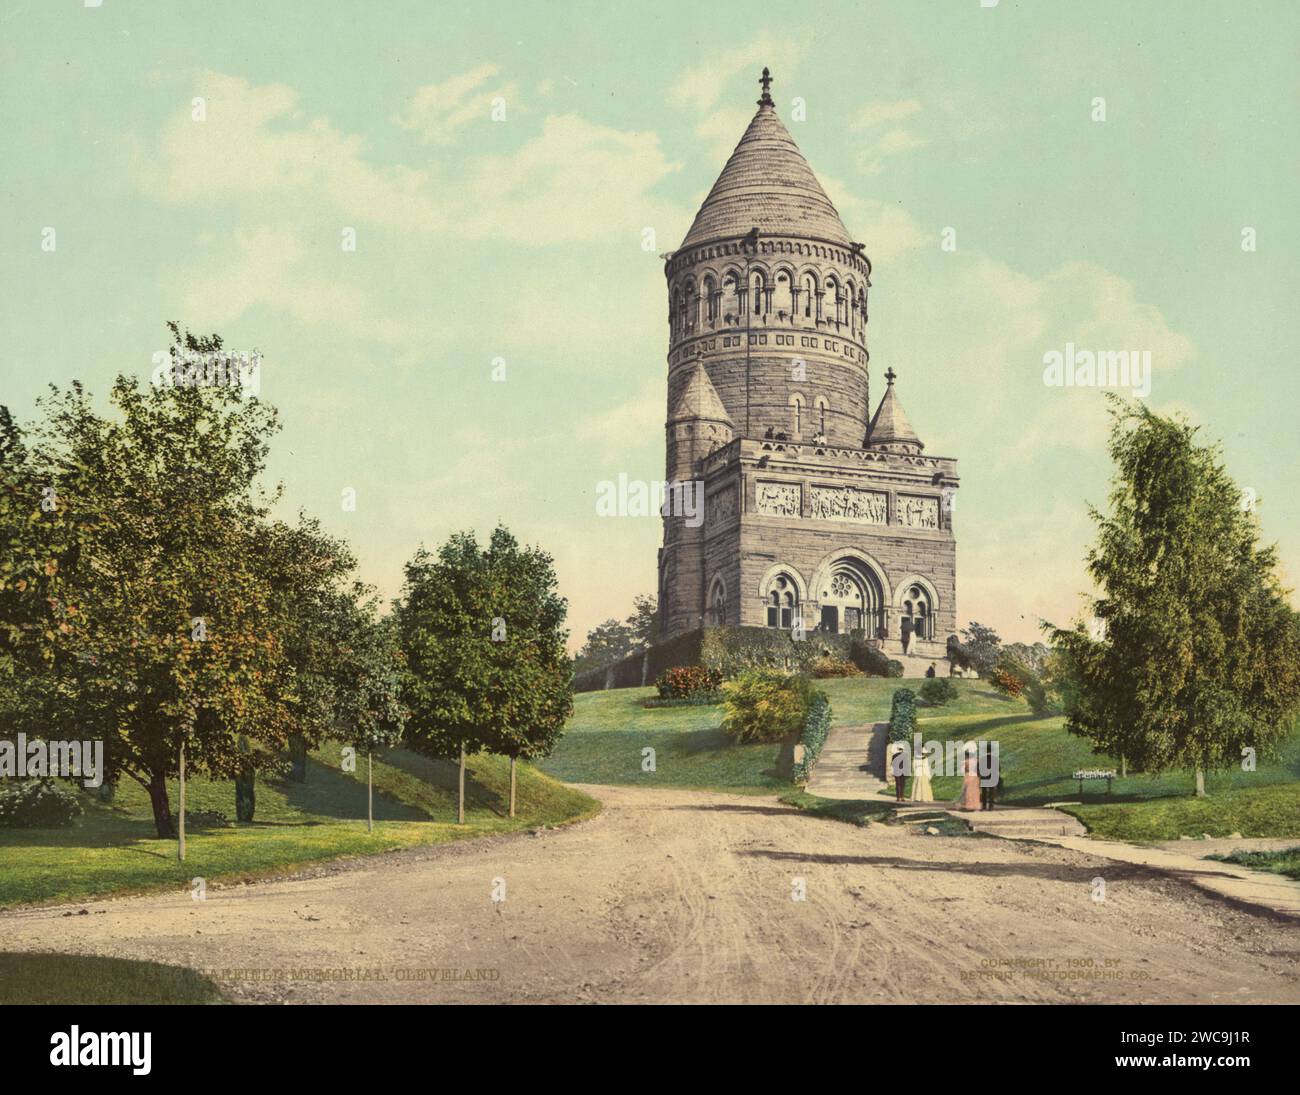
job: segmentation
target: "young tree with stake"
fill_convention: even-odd
[[[458,820],[464,821],[465,755],[487,748],[511,756],[511,815],[515,810],[516,759],[548,754],[572,710],[572,663],[564,651],[566,602],[557,594],[552,558],[535,548],[522,548],[506,529],[498,527],[484,549],[470,532],[453,534],[434,557],[422,549],[407,566],[404,593],[395,613],[409,672],[407,705],[412,712],[407,734],[414,748],[436,757],[459,757]]]

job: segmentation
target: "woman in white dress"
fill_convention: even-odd
[[[914,762],[914,774],[911,796],[911,801],[926,803],[934,801],[931,783],[931,770],[928,755],[923,752]]]

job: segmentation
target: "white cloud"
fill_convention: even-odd
[[[451,76],[440,83],[422,86],[414,93],[406,110],[394,118],[395,122],[404,128],[418,131],[426,141],[443,145],[450,144],[458,130],[476,121],[489,122],[494,102],[498,99],[505,100],[508,110],[516,110],[517,86],[514,82],[502,85],[486,86],[499,71],[498,65],[484,64],[466,72]]]
[[[774,80],[773,97],[778,103],[797,93],[794,75],[798,64],[808,52],[809,34],[804,30],[786,28],[779,32],[765,30],[746,43],[727,49],[711,51],[707,60],[684,71],[675,79],[669,98],[674,105],[689,107],[703,113],[709,111],[718,103],[729,83],[743,72],[749,76],[756,100],[760,90],[757,82],[763,66],[771,69]]]
[[[254,85],[241,78],[207,71],[197,77],[195,93],[206,100],[206,121],[193,121],[188,110],[178,113],[167,125],[152,148],[137,142],[137,183],[148,196],[167,205],[212,204],[225,200],[255,205],[260,214],[277,220],[293,216],[305,200],[338,212],[341,225],[373,224],[401,230],[433,230],[446,225],[446,217],[432,197],[430,172],[400,165],[376,166],[365,160],[363,138],[343,133],[324,118],[308,118],[298,106],[298,93],[282,84]]]
[[[137,142],[137,180],[144,193],[168,205],[238,202],[250,218],[308,223],[330,215],[341,226],[371,225],[407,235],[414,233],[540,244],[620,238],[636,241],[642,228],[685,217],[686,212],[650,194],[657,183],[679,168],[665,157],[655,133],[622,131],[567,114],[546,117],[539,132],[511,153],[462,159],[454,169],[375,164],[368,159],[362,138],[339,131],[327,119],[307,117],[299,107],[298,93],[282,85],[255,86],[240,78],[208,72],[197,83],[207,101],[207,122],[193,122],[185,111],[169,122],[153,148]],[[431,130],[439,141],[463,124],[462,113],[491,66],[463,77]]]
[[[925,242],[926,234],[914,217],[900,206],[871,199],[860,198],[847,183],[837,177],[822,175],[820,179],[827,194],[839,213],[852,238],[864,241],[866,253],[873,265],[891,261],[919,247]]]
[[[303,110],[298,93],[282,84],[258,85],[222,73],[202,72],[191,86],[206,99],[206,122],[192,121],[188,109],[178,112],[152,140],[133,138],[131,172],[140,191],[166,206],[202,208],[209,223],[224,217],[239,226],[233,233],[199,230],[194,251],[169,265],[163,281],[186,316],[212,326],[229,325],[259,303],[306,324],[391,347],[406,361],[454,336],[454,321],[465,312],[436,307],[446,301],[445,285],[419,286],[437,273],[427,256],[464,240],[535,245],[621,241],[639,260],[642,229],[653,226],[666,239],[687,221],[690,211],[653,193],[659,182],[679,168],[665,156],[655,133],[622,131],[571,115],[549,116],[511,152],[448,162],[380,163],[361,138]],[[471,106],[496,71],[489,65],[416,95],[427,137],[440,142],[462,129]],[[510,279],[526,281],[532,271],[514,269],[493,291],[506,297]],[[357,230],[357,254],[342,252],[341,233],[348,228]],[[552,317],[557,306],[553,292],[547,302]],[[380,247],[390,256],[376,267]]]
[[[502,239],[530,245],[623,238],[633,245],[643,228],[682,218],[685,212],[650,192],[660,181],[680,167],[666,158],[654,132],[628,132],[592,123],[572,114],[546,117],[540,133],[511,154],[479,158],[464,171],[465,185],[453,196],[456,231],[469,237]]]
[[[639,439],[661,437],[667,412],[666,397],[666,382],[662,376],[656,375],[645,381],[633,395],[617,406],[604,411],[593,411],[578,428],[577,436],[580,440],[593,442],[625,452],[634,447]]]
[[[876,175],[883,171],[887,159],[901,153],[926,146],[930,141],[907,127],[892,125],[919,113],[923,107],[917,99],[899,100],[874,100],[863,105],[849,127],[853,131],[872,130],[882,126],[892,126],[883,132],[873,133],[859,148],[856,158],[859,169],[865,174]]]
[[[739,141],[751,119],[753,111],[742,107],[718,107],[703,115],[694,128],[694,135],[709,145],[709,155],[717,161],[717,170],[721,168]]]
[[[779,113],[788,118],[790,101],[799,94],[797,67],[810,50],[811,35],[807,30],[796,29],[779,32],[763,31],[746,43],[710,54],[708,61],[684,70],[674,81],[668,101],[697,114],[694,134],[707,143],[718,158],[722,159],[733,149],[753,114],[760,90],[758,80],[763,67],[768,67],[773,77],[772,95]],[[742,84],[753,94],[731,94],[730,87]]]

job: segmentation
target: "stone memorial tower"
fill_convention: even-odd
[[[946,655],[946,638],[957,630],[953,496],[958,484],[955,460],[927,454],[902,407],[893,370],[885,372],[886,389],[871,415],[867,334],[871,262],[849,233],[774,108],[766,68],[757,111],[702,206],[679,249],[666,257],[669,309],[667,479],[703,490],[703,521],[679,504],[666,514],[658,567],[661,639],[704,626],[739,625],[840,633],[857,632],[908,666],[909,676]]]

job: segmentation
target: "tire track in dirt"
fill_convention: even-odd
[[[209,888],[206,902],[192,902],[189,891],[87,903],[90,916],[69,915],[80,907],[15,910],[0,916],[5,949],[54,950],[144,958],[208,969],[371,969],[385,979],[229,980],[224,987],[234,1000],[309,1002],[670,1001],[731,1002],[1045,1001],[1194,1002],[1227,1000],[1300,1002],[1300,932],[1295,924],[1237,909],[1177,880],[1068,849],[973,837],[923,836],[905,827],[874,825],[866,829],[808,816],[768,798],[635,787],[596,787],[606,809],[594,819],[565,829],[470,841],[315,868],[280,880]],[[1109,963],[1123,975],[1115,980],[1063,980],[995,963]],[[1107,901],[1091,900],[1091,879],[1107,878]],[[506,902],[490,901],[495,876],[507,881]],[[794,877],[805,878],[807,901],[791,900]]]

